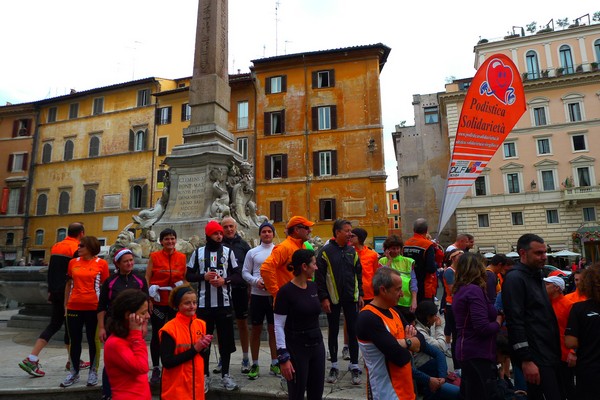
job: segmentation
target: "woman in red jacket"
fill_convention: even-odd
[[[188,283],[175,288],[171,293],[169,300],[170,305],[178,311],[175,318],[166,323],[159,332],[161,361],[164,367],[161,385],[161,400],[183,400],[188,399],[201,400],[205,398],[204,369],[204,361],[200,353],[210,346],[212,335],[206,335],[206,323],[196,317],[197,301],[197,295]]]
[[[113,301],[111,307],[111,315],[108,319],[108,327],[111,334],[105,342],[105,354],[104,359],[105,367],[110,379],[113,400],[125,400],[134,398],[142,400],[151,400],[151,394],[147,376],[149,370],[148,365],[148,351],[144,337],[147,332],[147,325],[149,318],[147,295],[138,289],[124,289]]]

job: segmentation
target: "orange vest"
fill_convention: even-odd
[[[270,255],[263,263],[260,269],[261,277],[262,277],[267,291],[275,298],[280,287],[281,287],[293,279],[293,273],[287,269],[291,262],[293,253],[297,250],[305,247],[304,242],[300,239],[294,239],[289,235],[284,241],[274,247]]]
[[[561,353],[561,360],[566,362],[569,351],[566,347],[564,340],[565,335],[565,331],[567,324],[570,311],[574,303],[569,299],[565,296],[561,294],[556,298],[551,300],[551,304],[557,319],[560,337]]]
[[[442,279],[446,294],[446,303],[447,305],[451,305],[452,303],[452,298],[453,296],[451,291],[450,286],[446,281],[445,275],[444,273],[443,281]],[[454,268],[451,267],[453,266],[450,266],[446,269],[451,269],[454,273],[455,278],[456,276],[456,272]]]
[[[568,299],[574,303],[575,303],[588,300],[587,299],[587,297],[580,292],[579,289],[576,289],[575,291],[564,296]]]
[[[51,249],[51,255],[63,255],[67,257],[72,258],[78,250],[78,246],[80,242],[78,239],[71,237],[67,236],[64,240],[54,244]]]
[[[161,391],[161,399],[165,400],[194,399],[204,399],[204,361],[199,352],[192,359],[172,368],[163,368],[162,374]],[[163,332],[166,333],[174,339],[176,344],[175,354],[180,354],[190,349],[198,339],[204,336],[206,332],[206,323],[202,320],[194,316],[190,318],[178,312],[175,318],[166,323],[159,332],[161,340]]]
[[[415,400],[415,396],[412,375],[412,364],[409,362],[402,366],[398,366],[391,362],[386,362],[387,366],[387,371],[393,388],[399,399],[406,400]],[[405,339],[405,334],[401,319],[395,310],[390,308],[392,319],[386,316],[375,307],[369,304],[362,309],[367,310],[372,312],[380,318],[381,318],[392,336],[397,339]]]
[[[372,279],[376,270],[380,267],[378,260],[379,258],[378,254],[373,250],[366,246],[362,246],[364,247],[360,250],[356,250],[359,257],[362,268],[362,286],[364,295],[363,298],[365,300],[372,300],[374,297],[374,290],[372,284]]]
[[[426,273],[422,270],[426,269],[425,262],[425,254],[429,247],[434,246],[434,253],[436,248],[434,243],[423,235],[416,233],[404,243],[403,256],[415,259],[415,273],[417,277],[419,293],[417,295],[419,299],[432,299],[435,297],[437,290],[437,283],[438,281],[436,272]],[[437,265],[434,266],[437,270]]]
[[[152,262],[152,268],[150,280],[147,286],[156,285],[160,287],[166,287],[168,286],[174,288],[176,282],[185,280],[186,268],[186,258],[185,254],[176,251],[170,255],[163,250],[150,253],[150,258]],[[168,305],[168,302],[170,291],[166,290],[159,290],[160,300],[159,302],[152,300],[155,305]]]

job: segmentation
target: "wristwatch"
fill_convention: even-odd
[[[406,340],[405,338],[406,345],[406,347],[409,351],[411,346],[412,346],[412,342],[411,340],[407,338]]]

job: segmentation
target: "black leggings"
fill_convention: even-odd
[[[62,292],[54,292],[50,293],[50,300],[52,307],[50,322],[43,332],[40,334],[39,338],[49,342],[52,337],[60,330],[63,325],[65,321],[64,296],[64,291]],[[69,338],[68,334],[65,329],[64,338],[64,342],[67,346],[69,343]]]
[[[229,372],[231,353],[236,352],[233,323],[233,315],[230,307],[225,308],[206,308],[197,310],[197,317],[205,321],[206,325],[206,334],[212,335],[216,326],[218,338],[218,347],[221,360],[221,375],[224,376],[230,373]],[[211,345],[207,350],[201,353],[204,360],[204,372],[207,377],[209,374],[209,369],[210,353]]]
[[[497,398],[491,396],[496,393],[498,374],[496,364],[490,360],[482,359],[470,359],[462,361],[462,377],[461,381],[460,392],[465,400],[491,400]]]
[[[71,370],[78,374],[80,365],[80,359],[82,351],[83,328],[85,325],[86,336],[88,343],[90,361],[92,370],[97,371],[99,363],[100,343],[97,330],[97,310],[91,310],[79,311],[75,310],[67,310],[66,325],[70,340],[70,349],[69,353],[71,364]]]
[[[356,335],[356,322],[358,314],[358,303],[354,302],[341,302],[335,305],[331,303],[331,313],[327,314],[328,324],[328,345],[332,363],[333,362],[337,362],[338,344],[338,337],[340,325],[340,315],[342,308],[343,310],[348,334],[349,342],[350,364],[358,364],[358,343]]]
[[[293,337],[286,335],[286,345],[291,357],[291,361],[295,371],[294,377],[291,381],[287,381],[289,400],[303,400],[305,391],[307,400],[319,400],[323,398],[325,367],[325,349],[322,340],[315,345],[310,346],[306,346],[302,337],[300,341]]]
[[[153,367],[159,367],[160,351],[159,331],[167,322],[175,316],[175,312],[170,306],[153,305],[153,311],[151,314],[152,336],[151,335],[150,349],[152,364]]]

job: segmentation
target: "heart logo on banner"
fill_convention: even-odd
[[[488,64],[487,73],[487,80],[490,90],[495,97],[504,104],[508,104],[507,93],[511,87],[513,80],[513,73],[512,69],[504,64],[501,60],[495,59]]]

